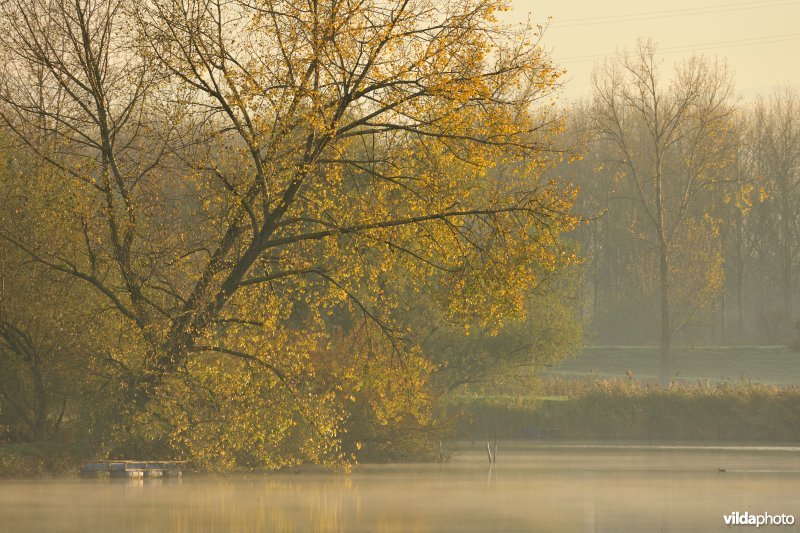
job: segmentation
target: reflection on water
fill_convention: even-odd
[[[496,468],[489,470],[483,449],[467,447],[448,464],[363,466],[351,475],[313,473],[226,477],[188,477],[179,482],[164,480],[121,482],[98,480],[0,481],[0,531],[140,531],[201,532],[205,531],[370,532],[608,531],[631,530],[656,531],[705,531],[728,530],[721,517],[734,511],[794,515],[800,520],[800,448],[650,447],[500,445]],[[792,527],[781,527],[782,531],[797,530]]]

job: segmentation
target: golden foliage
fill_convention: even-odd
[[[44,162],[63,191],[60,204],[45,211],[70,237],[70,253],[48,242],[16,241],[30,256],[93,287],[114,311],[128,337],[119,348],[134,377],[129,388],[131,407],[124,414],[202,465],[288,465],[303,461],[339,461],[349,398],[363,398],[379,424],[390,424],[401,416],[426,421],[425,379],[431,367],[418,348],[408,343],[392,312],[398,305],[396,277],[421,296],[434,281],[452,316],[494,324],[523,313],[525,292],[536,283],[536,270],[551,270],[574,259],[560,249],[560,235],[576,223],[570,212],[575,193],[539,177],[549,160],[549,142],[562,122],[537,102],[551,98],[559,73],[541,49],[535,31],[501,25],[493,14],[506,6],[495,0],[357,2],[229,1],[12,0],[1,7],[10,31],[0,39],[6,62],[0,109],[1,122]],[[336,355],[336,320],[346,321],[346,334],[373,339],[370,350]]]

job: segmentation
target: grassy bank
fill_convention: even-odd
[[[454,404],[454,409],[463,416],[458,432],[461,438],[480,439],[497,431],[498,438],[515,439],[556,437],[566,439],[623,439],[673,441],[714,441],[780,443],[800,442],[800,388],[748,383],[679,385],[664,389],[630,380],[601,380],[593,381],[552,378],[546,381],[539,395],[528,397],[490,397],[478,398],[460,397]]]
[[[708,346],[704,347],[674,347],[672,364],[674,380],[681,383],[687,383],[708,380],[714,382],[747,380],[753,382],[780,385],[800,384],[800,354],[784,346]],[[635,380],[648,382],[657,380],[659,369],[658,347],[648,346],[597,346],[584,348],[578,355],[551,369],[548,374],[552,376],[563,377],[626,378],[629,370]]]
[[[78,465],[78,461],[70,455],[69,451],[63,447],[55,444],[45,443],[20,443],[18,444],[8,444],[0,445],[0,478],[49,477],[75,471]]]

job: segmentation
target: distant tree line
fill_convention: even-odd
[[[597,344],[662,344],[662,382],[668,379],[670,342],[713,344],[790,344],[797,336],[798,285],[800,281],[800,97],[795,89],[785,86],[748,104],[739,102],[724,63],[700,57],[680,61],[670,76],[651,41],[640,41],[635,50],[606,63],[595,72],[592,99],[570,108],[567,130],[571,142],[577,146],[578,160],[560,164],[557,174],[579,184],[578,211],[589,220],[573,234],[586,260],[580,310],[590,325],[589,342]]]

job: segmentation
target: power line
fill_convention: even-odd
[[[733,4],[666,10],[597,17],[569,19],[554,22],[548,26],[551,28],[560,28],[575,27],[647,20],[710,14],[786,6],[800,4],[799,0],[769,0],[757,2],[753,1]]]
[[[657,49],[657,54],[672,54],[676,53],[701,51],[713,49],[766,44],[785,42],[800,39],[800,33],[789,34],[742,39],[694,44],[696,45],[682,45]],[[572,63],[589,62],[609,57],[615,56],[615,53],[607,53],[605,54],[599,54],[580,56],[575,56],[556,60],[560,63]]]

